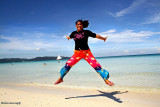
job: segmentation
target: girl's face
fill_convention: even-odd
[[[83,30],[83,25],[79,20],[76,25],[77,30],[78,32]]]

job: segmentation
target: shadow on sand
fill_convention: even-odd
[[[104,96],[102,97],[107,97],[119,103],[120,103],[124,102],[119,99],[121,98],[117,98],[113,95],[126,93],[129,91],[122,92],[118,91],[110,92],[103,92],[98,90],[96,90],[100,92],[100,94],[92,95],[87,95],[83,96],[69,97],[64,99],[80,98],[93,97],[99,97]]]

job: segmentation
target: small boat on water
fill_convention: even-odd
[[[56,60],[61,60],[62,58],[62,57],[58,55]]]

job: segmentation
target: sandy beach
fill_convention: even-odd
[[[126,90],[113,90],[115,91],[109,90],[105,91],[103,90],[87,89],[69,88],[57,86],[44,86],[28,85],[4,84],[0,84],[0,107],[18,107],[16,106],[23,107],[73,107],[97,107],[101,106],[114,107],[160,107],[160,93],[158,92],[146,92],[140,91],[142,92],[137,92]]]

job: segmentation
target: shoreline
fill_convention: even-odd
[[[148,87],[129,87],[125,86],[121,87],[114,85],[116,86],[110,86],[106,85],[106,87],[91,87],[81,86],[77,86],[63,85],[63,83],[56,85],[46,84],[31,82],[33,83],[0,83],[0,89],[1,87],[4,88],[19,89],[21,89],[23,87],[25,90],[28,87],[36,88],[40,88],[55,89],[67,89],[80,90],[84,91],[82,90],[93,91],[97,90],[108,91],[117,91],[115,90],[124,91],[128,91],[138,93],[155,93],[160,94],[160,88]]]
[[[94,107],[100,106],[119,107],[143,107],[141,106],[150,107],[156,107],[160,106],[160,102],[159,101],[160,97],[160,93],[159,92],[153,93],[155,92],[151,92],[139,91],[140,92],[125,90],[118,90],[112,89],[114,90],[90,89],[78,88],[59,86],[43,86],[32,84],[25,84],[27,85],[21,84],[0,84],[0,93],[1,97],[0,102],[2,107],[8,105],[17,106],[20,101],[19,105],[25,107],[31,106],[32,107],[60,107],[64,106],[69,107],[83,107],[81,106]],[[16,102],[17,104],[2,104],[2,102],[5,103],[13,102],[15,103]]]

